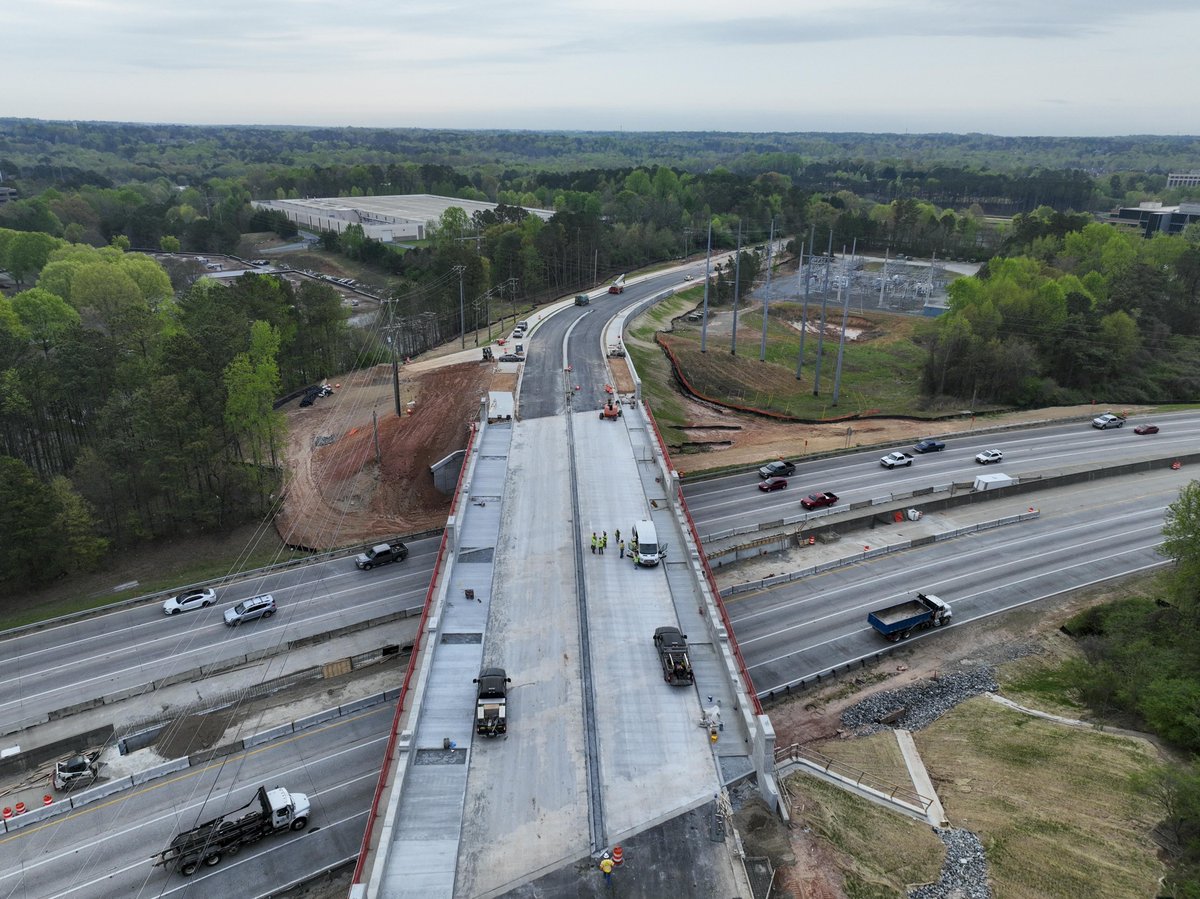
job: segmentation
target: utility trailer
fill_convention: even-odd
[[[275,832],[303,830],[307,825],[310,808],[308,796],[279,787],[269,790],[260,786],[254,798],[238,809],[178,834],[167,848],[152,857],[155,866],[170,866],[184,876],[191,876],[201,865],[214,866],[226,855],[235,855],[241,848]]]

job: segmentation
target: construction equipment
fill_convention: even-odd
[[[101,754],[101,750],[93,750],[72,757],[66,760],[56,762],[54,772],[52,776],[52,785],[56,791],[69,791],[76,788],[90,786],[98,779],[100,766],[98,760]]]
[[[492,348],[489,346],[482,347],[482,361],[485,362],[494,361],[494,356]]]
[[[666,626],[656,629],[654,636],[654,643],[659,653],[664,679],[670,685],[688,685],[694,683],[694,676],[687,648],[686,637],[675,627]]]
[[[619,404],[610,397],[603,406],[599,416],[603,420],[610,420],[615,421],[623,414]]]
[[[511,681],[503,668],[484,668],[473,682],[478,685],[476,715],[476,732],[481,735],[490,737],[507,733],[507,686]]]

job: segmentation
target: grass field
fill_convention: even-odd
[[[1008,710],[981,697],[965,702],[914,737],[952,825],[978,833],[986,850],[993,895],[1007,899],[1111,899],[1152,896],[1162,871],[1149,835],[1156,822],[1156,812],[1132,786],[1130,777],[1155,763],[1154,751],[1141,741],[1058,724]],[[828,786],[814,792],[808,777],[792,787],[819,801],[821,812],[806,811],[805,819],[861,865],[881,846],[892,845],[900,816],[881,811],[870,817],[856,810],[861,800],[833,794]],[[843,763],[904,784],[907,776],[891,733],[861,739],[827,741],[813,747]],[[1031,693],[1049,689],[1028,663],[1016,667],[1013,680],[1031,685]],[[877,870],[855,872],[859,878],[886,875],[886,865]],[[906,881],[898,876],[892,882],[898,891]]]

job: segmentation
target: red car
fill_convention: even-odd
[[[788,483],[786,478],[778,477],[770,477],[758,483],[758,489],[764,492],[768,492],[785,489]]]
[[[1134,428],[1134,433],[1140,435],[1147,435],[1159,433],[1159,427],[1151,424],[1143,424]]]
[[[800,501],[803,508],[810,510],[835,505],[839,498],[836,494],[829,492],[809,494]]]

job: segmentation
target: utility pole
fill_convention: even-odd
[[[763,321],[760,351],[760,361],[766,361],[766,354],[769,308],[770,291],[772,276],[773,244],[774,216],[771,221],[768,244],[767,267],[767,281],[764,289],[763,312]]]
[[[465,266],[457,265],[452,268],[458,274],[460,291],[460,316],[461,338],[461,347],[465,350],[465,321],[464,288],[463,277],[465,270]]]
[[[841,329],[835,373],[835,382],[831,405],[837,407],[839,401],[840,383],[848,317],[848,312],[851,292],[847,289],[844,303]],[[838,297],[841,301],[842,286],[838,286]]]
[[[804,346],[807,329],[807,318],[809,295],[809,290],[811,282],[811,271],[805,272],[803,260],[803,242],[801,238],[801,274],[804,279],[804,296],[802,308],[802,323],[796,369],[796,379],[801,380],[804,351]],[[808,256],[810,270],[812,262],[813,236],[816,226],[810,226],[810,236]]]
[[[740,289],[740,261],[742,224],[740,219],[738,224],[737,247],[735,258],[735,278],[732,323],[731,346],[731,355],[736,355],[737,338],[738,305]]]
[[[709,292],[710,286],[711,252],[711,216],[708,225],[708,238],[706,262],[705,282],[703,304],[703,310],[700,351],[706,354],[706,337],[708,318]]]
[[[818,340],[817,356],[815,366],[813,395],[817,396],[819,392],[820,374],[823,350],[823,342],[825,331],[829,278],[829,271],[832,259],[832,227],[829,233],[829,239],[825,269],[824,285],[822,291],[822,299],[820,325]]]

